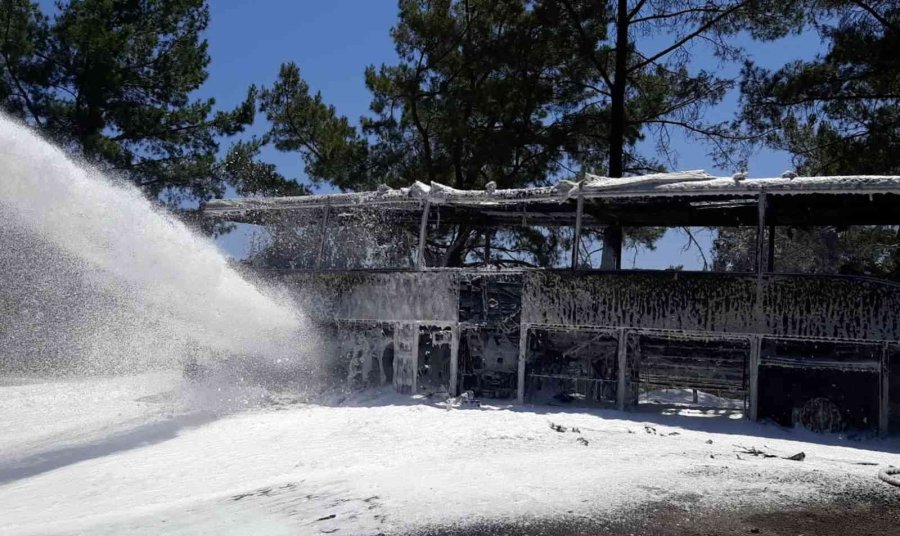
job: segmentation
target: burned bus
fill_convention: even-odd
[[[465,191],[433,183],[394,189],[383,186],[371,192],[211,201],[203,209],[208,218],[265,226],[267,239],[250,262],[288,287],[333,341],[333,359],[352,386],[392,385],[400,393],[421,394],[474,392],[477,396],[536,402],[553,397],[627,410],[639,403],[641,393],[652,388],[669,387],[719,393],[742,403],[750,419],[770,419],[785,425],[800,423],[822,430],[867,429],[883,434],[900,430],[900,283],[858,274],[806,274],[777,272],[775,241],[778,227],[900,225],[900,177],[868,176],[748,178],[716,177],[697,171],[612,179],[589,175],[543,187]],[[752,271],[622,270],[622,230],[663,227],[751,228]]]

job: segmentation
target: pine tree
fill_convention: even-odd
[[[791,152],[800,173],[809,175],[900,174],[900,54],[900,3],[882,0],[804,0],[793,4],[803,9],[804,18],[797,22],[796,31],[809,29],[817,31],[828,46],[825,52],[808,61],[794,61],[773,72],[749,63],[745,66],[742,88],[742,117],[750,127],[763,135],[770,146]],[[776,236],[776,271],[823,272],[874,275],[900,280],[900,228],[893,226],[858,226],[812,229],[778,228]],[[724,229],[713,246],[719,268],[752,269],[754,235],[746,230]]]
[[[734,121],[709,122],[705,119],[706,111],[720,102],[736,82],[716,75],[714,71],[693,68],[692,61],[698,48],[706,47],[711,54],[723,61],[739,61],[746,53],[731,38],[740,31],[750,31],[761,36],[783,35],[790,27],[786,22],[796,17],[795,10],[775,0],[599,0],[594,2],[594,11],[608,13],[610,40],[597,46],[590,28],[577,23],[583,20],[578,3],[570,0],[558,0],[575,24],[573,33],[581,38],[579,49],[583,64],[580,122],[589,125],[573,157],[588,169],[615,178],[637,173],[662,171],[666,164],[637,152],[637,144],[648,136],[654,138],[658,156],[671,163],[675,158],[669,143],[673,136],[695,139],[709,147],[711,155],[722,165],[742,166],[743,162],[741,146],[749,138]],[[622,228],[613,224],[604,231],[602,267],[610,269],[621,265]]]
[[[691,48],[702,40],[723,60],[736,60],[743,51],[731,44],[727,36],[755,26],[781,4],[771,0],[705,0],[401,0],[398,24],[391,30],[399,59],[398,64],[367,68],[366,85],[372,93],[371,115],[361,119],[359,130],[307,86],[294,63],[283,66],[277,83],[260,93],[261,109],[272,123],[271,138],[278,149],[301,152],[309,176],[346,190],[372,189],[381,182],[396,187],[417,180],[437,182],[464,189],[481,188],[490,181],[503,188],[543,184],[562,173],[596,172],[614,177],[664,169],[664,165],[634,150],[648,132],[656,135],[659,152],[670,155],[668,140],[676,129],[711,143],[719,156],[729,155],[735,141],[743,140],[733,124],[704,122],[704,111],[721,100],[733,83],[707,71],[690,69]],[[439,263],[459,264],[477,244],[484,245],[486,235],[473,229],[458,229]],[[603,266],[614,267],[620,254],[623,230],[614,224],[604,236],[607,253]],[[515,250],[562,243],[519,232]],[[663,231],[650,228],[631,238],[650,245]],[[770,22],[766,32],[782,32]],[[543,263],[551,252],[541,251]]]
[[[195,99],[190,95],[206,81],[210,60],[203,34],[210,20],[206,0],[72,0],[57,3],[57,12],[52,19],[42,14],[37,4],[22,0],[1,0],[0,23],[4,32],[0,60],[0,101],[4,109],[42,130],[47,136],[81,158],[133,181],[151,196],[176,207],[225,194],[225,173],[217,157],[221,137],[237,134],[255,118],[255,90],[251,88],[247,100],[233,110],[216,112],[214,99]],[[253,189],[258,176],[232,176],[241,188]],[[295,190],[292,182],[280,180],[281,189]]]

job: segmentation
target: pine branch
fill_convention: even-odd
[[[732,14],[746,6],[750,0],[745,0],[736,4],[730,8],[721,12],[720,14],[701,25],[692,32],[661,51],[632,66],[628,70],[629,73],[638,71],[651,64],[657,60],[680,48],[695,38],[701,35]]]

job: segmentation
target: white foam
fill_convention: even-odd
[[[30,129],[6,117],[0,115],[0,268],[4,276],[0,299],[4,300],[7,329],[0,328],[0,358],[16,359],[16,353],[31,359],[64,355],[66,361],[101,361],[115,369],[117,364],[178,359],[188,346],[235,354],[295,356],[308,326],[302,313],[287,301],[270,296],[234,271],[212,242],[198,235],[160,207],[153,206],[135,186],[109,178],[93,167],[78,163]]]

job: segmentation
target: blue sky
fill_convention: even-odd
[[[292,61],[297,63],[305,80],[341,113],[355,120],[367,112],[370,96],[363,84],[363,71],[367,65],[394,62],[396,57],[389,30],[396,21],[397,0],[210,0],[211,20],[207,34],[212,61],[208,80],[197,96],[214,97],[222,109],[234,106],[243,100],[250,84],[265,85],[273,83],[282,62]],[[758,63],[768,67],[777,67],[790,60],[812,57],[820,47],[817,34],[806,34],[771,43],[755,43],[745,37],[737,37]],[[686,237],[674,231],[660,242],[656,252],[638,252],[638,266],[662,268],[675,264],[698,268],[700,261],[696,252],[681,253]],[[672,142],[677,152],[677,167],[681,169],[705,169],[714,174],[732,174],[735,170],[717,169],[706,154],[707,148],[694,140],[677,139]],[[750,162],[751,176],[776,176],[791,165],[787,154],[762,149]],[[299,154],[267,149],[262,156],[287,176],[303,179],[303,169]],[[220,238],[218,244],[228,255],[243,256],[248,249],[248,234],[242,231]],[[734,114],[738,95],[732,94],[718,107],[709,111],[709,120],[725,120]],[[710,55],[699,49],[695,57],[697,67],[711,70],[720,68]],[[737,76],[738,67],[730,64],[719,71],[724,77]],[[258,118],[251,132],[262,133],[266,127],[264,118]],[[700,241],[708,247],[712,236],[705,236]],[[631,254],[626,253],[624,265],[631,266]],[[647,52],[654,50],[654,43],[645,43]],[[50,5],[53,1],[45,0],[41,4]],[[652,142],[645,148],[652,152]]]
[[[320,91],[325,101],[335,106],[340,113],[355,121],[368,111],[370,96],[364,85],[364,70],[367,65],[393,62],[397,58],[388,32],[396,20],[396,0],[216,0],[211,2],[211,20],[207,36],[212,62],[208,81],[200,91],[201,95],[214,97],[219,105],[226,108],[240,103],[245,97],[249,84],[264,86],[274,82],[281,64],[290,61],[298,63],[302,75],[313,91]],[[290,177],[304,177],[299,153],[284,154],[272,149],[264,152],[264,158],[278,166],[281,172]],[[264,118],[259,117],[253,131],[263,132],[266,126]]]

